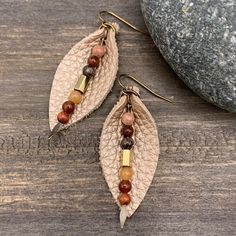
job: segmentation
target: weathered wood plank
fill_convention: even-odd
[[[143,28],[144,24],[137,0],[123,1],[109,1],[95,2],[82,0],[58,1],[42,1],[34,0],[28,1],[2,0],[0,6],[0,88],[1,92],[0,109],[0,235],[137,235],[234,235],[236,231],[235,221],[236,215],[236,181],[235,174],[236,152],[236,114],[232,114],[208,104],[189,90],[176,76],[164,61],[151,39],[130,30],[122,24],[118,40],[120,52],[120,71],[136,75],[165,96],[173,97],[175,101],[174,105],[160,101],[145,91],[141,90],[143,100],[153,115],[158,125],[161,145],[161,155],[157,171],[152,185],[142,205],[129,221],[122,232],[119,228],[117,208],[113,201],[101,172],[98,150],[99,138],[104,120],[118,98],[120,89],[117,83],[102,107],[81,123],[72,127],[58,138],[48,141],[48,103],[50,88],[56,68],[65,53],[77,42],[98,26],[97,12],[104,9],[113,10]]]

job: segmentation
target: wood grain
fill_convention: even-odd
[[[113,10],[140,27],[145,27],[137,0],[121,1],[97,1],[73,0],[65,1],[29,0],[0,0],[0,89],[1,95],[0,110],[0,236],[23,235],[47,235],[182,235],[236,235],[236,175],[235,171],[236,157],[236,114],[232,114],[208,104],[189,90],[177,77],[163,59],[151,40],[145,36],[133,31],[121,24],[121,31],[118,37],[120,54],[120,72],[126,72],[135,75],[165,96],[174,97],[175,105],[164,102],[141,90],[143,100],[157,122],[161,147],[161,154],[155,177],[147,196],[139,209],[127,223],[123,231],[119,228],[118,211],[102,175],[99,162],[98,145],[103,122],[119,96],[119,87],[116,82],[113,90],[101,108],[84,121],[72,127],[58,138],[48,141],[47,137],[49,132],[48,119],[48,102],[51,85],[56,68],[63,56],[73,45],[98,27],[97,14],[99,10]]]

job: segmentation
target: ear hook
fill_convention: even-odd
[[[122,82],[121,81],[122,78],[126,77],[131,79],[143,87],[148,91],[157,97],[171,103],[174,103],[174,101],[163,96],[157,93],[150,88],[142,82],[139,81],[139,80],[132,76],[127,74],[122,74],[118,77],[118,81],[121,87],[125,90],[126,90],[126,88]]]
[[[98,16],[102,24],[103,25],[104,25],[108,24],[104,18],[103,19],[102,15],[107,14],[108,14],[118,19],[122,22],[124,23],[136,31],[137,31],[143,34],[150,36],[149,33],[133,25],[120,16],[114,13],[115,12],[107,11],[100,11]]]

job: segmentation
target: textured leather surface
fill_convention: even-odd
[[[155,122],[150,113],[142,102],[138,96],[132,95],[131,96],[132,107],[135,118],[134,131],[134,135],[133,137],[135,142],[133,150],[134,152],[134,157],[132,162],[132,166],[134,173],[132,180],[132,189],[130,193],[132,198],[131,202],[127,207],[127,216],[130,217],[138,207],[145,196],[154,176],[159,156],[159,142],[157,130]],[[120,118],[123,112],[127,102],[127,97],[123,95],[108,116],[104,124],[100,142],[100,158],[102,169],[110,190],[117,204],[119,205],[117,198],[119,194],[118,186],[120,181],[118,174],[120,166],[120,159],[121,153],[120,142],[122,138],[121,133],[122,124]],[[132,87],[137,91],[139,90],[135,87]]]
[[[99,43],[100,38],[104,36],[106,30],[103,28],[96,31],[76,44],[65,56],[59,65],[55,74],[51,90],[49,105],[49,123],[51,131],[58,122],[57,119],[57,114],[61,111],[63,103],[67,100],[70,93],[73,89],[79,77],[82,73],[83,67],[87,64],[87,60],[91,52],[91,48]],[[75,122],[84,118],[100,106],[112,88],[115,80],[118,68],[118,50],[116,42],[115,33],[113,30],[109,30],[106,42],[106,53],[102,59],[99,67],[94,78],[90,80],[89,84],[82,103],[78,105],[68,124],[65,127],[69,126]],[[118,32],[119,27],[117,23],[112,23]]]

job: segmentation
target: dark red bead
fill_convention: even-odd
[[[131,182],[128,180],[122,180],[119,185],[119,190],[124,193],[128,193],[131,189],[132,185],[131,187]]]
[[[69,114],[68,114],[63,111],[59,113],[58,112],[57,119],[60,123],[65,124],[69,122]]]
[[[122,129],[122,133],[124,137],[131,137],[133,134],[134,130],[132,126],[128,126],[124,125]]]
[[[75,107],[75,103],[71,101],[67,101],[63,103],[62,108],[65,113],[70,114],[74,112]]]
[[[88,60],[88,65],[92,67],[98,67],[99,65],[99,58],[96,56],[90,56]]]
[[[122,149],[131,149],[134,143],[134,140],[130,137],[124,137],[122,140],[120,145]]]

